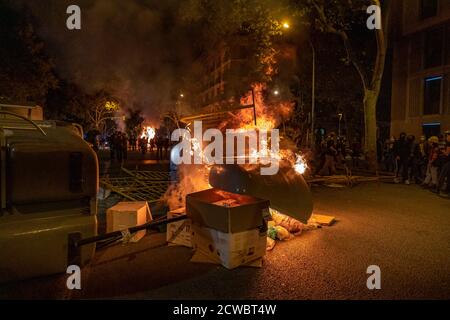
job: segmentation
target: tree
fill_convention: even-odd
[[[274,40],[282,34],[281,11],[285,7],[282,0],[276,2],[268,0],[188,0],[181,9],[184,20],[190,24],[196,23],[202,26],[202,33],[200,39],[204,51],[215,51],[221,43],[225,43],[226,47],[243,49],[245,43],[245,54],[243,58],[239,74],[230,80],[242,82],[235,87],[243,89],[237,95],[246,91],[252,82],[265,82],[270,81],[276,72],[276,65]]]
[[[114,98],[103,90],[96,92],[92,97],[92,102],[86,107],[86,111],[85,113],[87,121],[90,126],[90,129],[98,130],[101,133],[105,131],[105,127],[106,121],[111,119],[115,117],[118,110],[120,110],[120,105],[117,99]]]
[[[35,29],[36,23],[34,18],[29,11],[25,7],[20,13],[11,7],[0,1],[0,102],[15,103],[35,103],[43,105],[45,104],[48,91],[57,87],[58,80],[54,73],[54,67],[50,58],[46,55],[44,43],[37,35]]]
[[[317,0],[302,0],[297,2],[297,5],[302,8],[301,15],[308,14],[313,19],[312,23],[314,27],[323,32],[333,34],[339,37],[342,42],[346,52],[345,63],[352,66],[356,71],[360,79],[363,92],[363,96],[365,131],[365,148],[369,165],[372,169],[376,169],[377,165],[377,159],[376,154],[377,150],[376,135],[377,130],[376,109],[378,98],[380,92],[386,57],[391,1],[385,1],[382,12],[382,23],[381,28],[375,30],[375,38],[376,48],[370,52],[375,52],[374,58],[369,54],[367,50],[356,50],[357,46],[356,41],[352,41],[352,37],[364,44],[364,32],[359,30],[357,26],[366,28],[366,22],[368,16],[365,9],[370,5],[375,5],[381,8],[380,0],[357,0],[347,1],[341,0],[337,1]]]
[[[128,115],[125,120],[126,130],[129,137],[138,137],[142,134],[143,129],[142,125],[145,119],[144,119],[142,115],[142,111],[139,107],[135,109],[128,109]]]

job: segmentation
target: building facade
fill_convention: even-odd
[[[399,25],[395,26],[393,54],[392,94],[391,113],[391,135],[397,136],[402,132],[419,136],[423,135],[427,136],[438,135],[450,129],[450,0],[399,0],[397,9],[401,17]]]

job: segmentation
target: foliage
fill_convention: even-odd
[[[89,125],[90,129],[94,129],[104,133],[106,121],[110,120],[116,116],[116,112],[120,110],[120,105],[117,99],[111,96],[110,94],[103,90],[100,90],[90,97],[91,102],[85,106],[85,116]]]
[[[142,125],[145,119],[143,118],[142,114],[142,110],[138,108],[139,109],[128,109],[127,114],[128,112],[128,115],[125,120],[126,129],[126,133],[127,133],[129,137],[139,137],[141,134],[143,130],[143,126]]]
[[[247,50],[242,68],[245,72],[246,77],[242,81],[246,82],[246,88],[251,83],[257,81],[270,81],[276,72],[276,63],[275,59],[276,51],[274,44],[275,39],[282,34],[281,14],[284,1],[252,0],[188,0],[182,8],[182,16],[188,24],[196,23],[202,26],[201,42],[205,51],[216,50],[219,44],[224,42],[232,49],[245,44]]]
[[[20,13],[11,8],[1,1],[0,3],[0,102],[15,103],[35,103],[43,105],[46,101],[46,96],[49,90],[56,88],[58,84],[58,80],[54,73],[54,67],[52,62],[46,54],[44,44],[36,34],[35,27],[36,23],[30,13],[25,8]]]

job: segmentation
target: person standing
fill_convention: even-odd
[[[126,133],[122,132],[121,137],[121,146],[123,158],[124,162],[125,161],[127,160],[128,152],[128,139]]]
[[[395,160],[394,149],[395,139],[391,138],[393,139],[387,139],[385,143],[383,153],[383,157],[384,167],[387,172],[394,172],[396,171]]]
[[[430,149],[427,167],[426,177],[422,185],[423,187],[432,189],[437,187],[438,181],[438,169],[440,152],[439,145],[439,140],[437,136],[433,136],[428,139],[430,145]]]
[[[319,174],[323,176],[336,174],[336,169],[335,164],[337,153],[337,151],[335,145],[334,139],[329,139],[327,143],[327,147],[325,155],[325,162],[322,168],[319,173]]]
[[[445,149],[443,155],[443,163],[440,174],[438,182],[437,191],[441,196],[448,198],[450,198],[450,130],[445,132],[445,143],[446,141]]]
[[[397,169],[396,174],[395,183],[407,182],[408,176],[408,165],[411,149],[406,137],[406,133],[402,132],[396,144],[395,148],[395,157],[397,164]]]

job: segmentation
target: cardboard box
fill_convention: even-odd
[[[226,233],[216,230],[192,224],[192,241],[193,247],[196,251],[191,261],[194,262],[210,262],[220,264],[229,269],[232,269],[241,266],[250,264],[255,261],[254,265],[259,266],[261,262],[256,262],[266,254],[267,228],[258,228],[236,233]]]
[[[186,213],[193,223],[202,226],[210,228],[226,233],[234,233],[254,229],[260,227],[264,224],[263,217],[269,209],[269,201],[260,199],[245,195],[240,195],[227,192],[217,189],[211,189],[203,191],[189,194],[186,198]]]
[[[190,218],[186,220],[170,223],[167,225],[167,229],[166,238],[167,242],[171,244],[184,246],[192,248],[191,233],[191,223]],[[168,212],[167,217],[169,219],[173,218],[178,217],[186,214],[186,210],[184,207],[179,209]]]
[[[151,212],[147,202],[121,202],[112,207],[107,210],[107,232],[119,231],[128,229],[128,228],[144,224],[152,220]],[[146,235],[146,230],[141,230],[134,234],[130,241],[131,242],[136,242]]]

